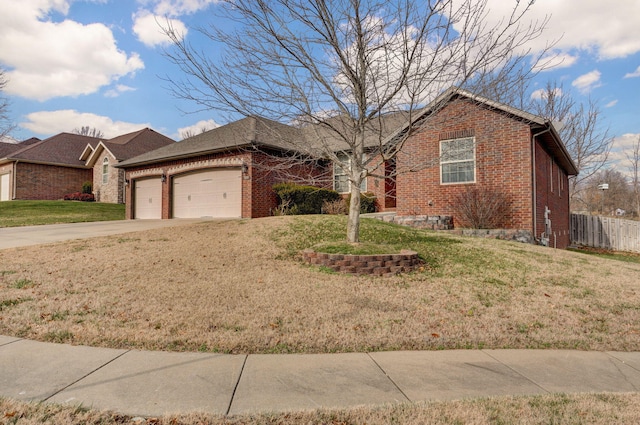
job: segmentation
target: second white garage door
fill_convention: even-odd
[[[240,169],[233,168],[229,169],[223,169],[209,170],[177,176],[173,180],[173,218],[198,218],[202,217],[231,218],[241,217],[242,209],[242,178]]]

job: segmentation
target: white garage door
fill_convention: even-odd
[[[10,200],[9,196],[10,186],[10,174],[2,174],[4,175],[0,175],[0,201],[6,201]]]
[[[160,178],[150,178],[152,179],[135,180],[135,189],[134,193],[135,201],[134,206],[135,204],[134,218],[139,219],[161,219],[162,193],[162,184]]]
[[[231,218],[241,217],[242,189],[242,178],[240,169],[223,169],[209,170],[177,176],[173,179],[173,218],[198,218],[202,217]]]

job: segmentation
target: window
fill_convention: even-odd
[[[334,163],[334,190],[340,193],[346,193],[350,192],[350,185],[348,171],[343,169],[338,165]],[[349,158],[343,153],[338,154],[339,159],[343,162],[348,162],[350,167],[351,163]],[[366,191],[366,177],[362,182],[361,187],[361,191]]]
[[[105,184],[108,182],[109,165],[109,161],[107,157],[105,157],[103,161],[102,170],[102,183]]]
[[[469,183],[475,182],[475,141],[473,137],[446,140],[441,140],[440,145],[441,183],[444,184]]]

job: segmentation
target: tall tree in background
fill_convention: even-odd
[[[9,116],[9,100],[5,97],[3,93],[8,81],[4,70],[0,67],[0,140],[1,140],[10,133],[13,128],[13,125]]]
[[[404,123],[413,123],[417,110],[453,84],[471,90],[475,87],[491,87],[495,90],[507,89],[520,79],[527,77],[538,61],[525,49],[529,42],[540,36],[547,22],[525,22],[525,17],[534,0],[512,2],[512,8],[497,25],[489,20],[488,0],[221,0],[216,7],[220,12],[207,28],[201,28],[199,34],[211,41],[205,50],[196,49],[169,25],[164,29],[173,42],[173,49],[167,51],[167,57],[183,71],[183,80],[169,80],[174,95],[193,102],[201,108],[223,110],[235,116],[256,116],[313,129],[316,144],[291,146],[296,151],[330,160],[348,176],[351,198],[347,228],[347,241],[356,243],[359,239],[361,184],[368,174],[396,156],[412,131],[408,131],[392,144],[384,143],[388,130],[384,123],[389,113],[402,111]],[[372,143],[376,150],[365,157],[365,149],[372,149]],[[220,57],[210,55],[221,50]]]
[[[104,138],[104,133],[100,130],[96,128],[88,126],[83,126],[79,128],[75,128],[72,132],[76,134],[90,137],[99,138]]]
[[[602,121],[602,116],[598,104],[590,98],[586,104],[576,102],[570,93],[564,90],[562,86],[555,83],[548,83],[532,106],[533,112],[555,123],[562,140],[577,167],[579,174],[570,178],[569,185],[571,208],[575,210],[580,202],[584,208],[582,193],[587,186],[586,182],[591,181],[593,176],[599,173],[607,163],[614,138],[609,134],[609,128]]]
[[[640,217],[640,136],[638,136],[631,146],[630,152],[625,152],[626,157],[629,162],[629,169],[634,201],[634,210],[636,217]]]

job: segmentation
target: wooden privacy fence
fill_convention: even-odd
[[[571,214],[570,218],[571,240],[573,244],[609,249],[620,251],[640,252],[640,222],[600,216],[592,216],[576,214]]]

